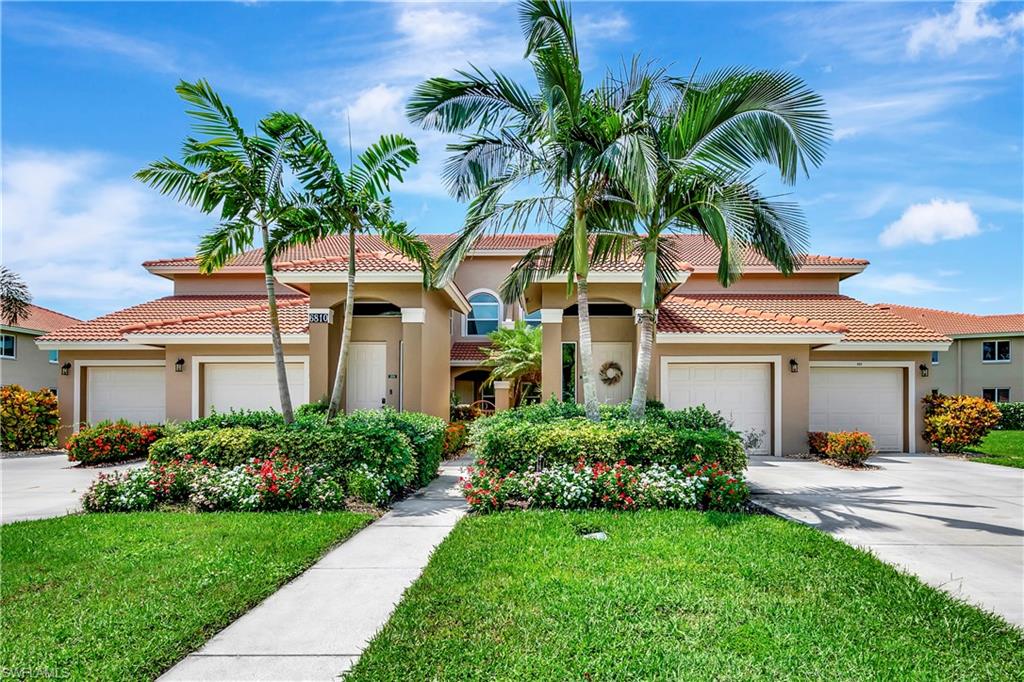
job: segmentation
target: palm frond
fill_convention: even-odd
[[[389,189],[390,180],[402,181],[403,172],[419,161],[419,154],[415,143],[405,135],[393,134],[382,136],[358,156],[358,163],[350,170],[350,175],[353,179],[353,191],[357,193],[367,192],[371,198],[376,198]]]
[[[434,265],[429,245],[420,237],[409,230],[407,224],[403,222],[392,222],[378,228],[379,233],[384,242],[406,257],[418,263],[423,275],[423,285],[428,288],[431,286],[434,275]]]
[[[222,101],[217,93],[206,80],[201,79],[193,83],[181,80],[175,89],[179,96],[194,107],[185,112],[195,119],[194,130],[209,137],[208,142],[234,154],[240,159],[245,155],[248,137],[231,108]]]
[[[213,230],[202,237],[196,251],[197,260],[200,271],[205,274],[211,273],[224,266],[234,256],[252,247],[254,238],[255,224],[249,220],[238,220],[223,223]]]

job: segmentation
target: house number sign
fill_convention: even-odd
[[[310,310],[308,314],[308,320],[309,324],[329,324],[331,315],[329,310],[325,311],[314,311]]]

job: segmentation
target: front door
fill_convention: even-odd
[[[598,374],[596,381],[597,385],[597,394],[599,402],[603,404],[616,404],[626,402],[630,399],[632,390],[632,370],[633,344],[629,342],[593,342],[594,369]],[[609,379],[618,374],[614,369],[621,369],[621,375],[618,380],[611,383],[602,380],[601,370],[605,365],[610,365],[604,376]],[[613,363],[617,368],[608,364]]]
[[[346,411],[381,409],[386,404],[387,384],[387,369],[386,365],[387,347],[385,343],[368,343],[359,342],[352,343],[348,355],[346,381]]]

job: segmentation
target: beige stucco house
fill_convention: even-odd
[[[806,255],[797,274],[785,278],[755,253],[744,254],[744,278],[726,290],[715,281],[718,258],[714,245],[698,236],[680,238],[676,288],[660,308],[649,394],[674,408],[703,403],[727,416],[738,430],[754,435],[753,453],[778,454],[807,451],[806,431],[862,429],[872,433],[882,451],[919,450],[920,400],[933,386],[927,374],[932,351],[946,351],[951,341],[938,332],[840,294],[841,281],[866,269],[866,260]],[[519,234],[481,237],[446,288],[426,291],[419,268],[373,237],[359,238],[356,298],[345,401],[347,410],[389,406],[447,416],[452,392],[460,402],[495,399],[482,385],[487,371],[480,366],[488,332],[519,319],[543,327],[542,395],[580,400],[582,388],[577,350],[578,328],[575,303],[562,277],[533,284],[523,301],[501,300],[501,280],[529,249],[549,242],[551,235]],[[241,255],[215,275],[200,275],[192,257],[145,262],[150,273],[173,280],[174,295],[107,315],[40,338],[39,348],[61,352],[62,421],[67,434],[79,423],[123,416],[135,420],[188,419],[214,411],[278,406],[258,250]],[[332,238],[286,252],[276,264],[290,385],[295,404],[326,396],[332,381],[344,311],[347,258],[344,240]],[[638,339],[634,313],[640,294],[641,262],[629,260],[595,268],[590,276],[595,364],[615,363],[623,371],[620,382],[597,384],[604,403],[629,400]],[[438,253],[450,241],[451,235],[423,235]]]
[[[58,353],[57,349],[43,350],[35,345],[36,338],[66,326],[79,323],[78,319],[40,306],[30,305],[26,316],[13,325],[0,324],[0,385],[16,384],[31,390],[46,388],[56,391],[58,375]]]
[[[947,351],[932,351],[930,362],[933,387],[945,394],[964,394],[978,396],[996,402],[1024,401],[1024,314],[978,315],[883,303],[878,307],[941,333],[952,339],[952,344]]]

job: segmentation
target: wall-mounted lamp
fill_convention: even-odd
[[[178,358],[174,365],[176,373],[182,373],[184,369],[185,362],[184,358]]]
[[[61,370],[61,375],[65,376],[69,375],[72,365],[70,362],[65,362],[61,367],[60,372]]]
[[[923,378],[928,378],[930,369],[924,364],[920,364],[919,367],[920,376]]]
[[[798,373],[799,369],[799,365],[797,359],[790,359],[789,362],[790,373]]]

